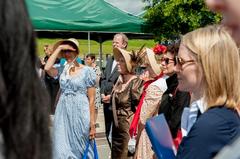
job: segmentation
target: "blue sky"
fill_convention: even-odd
[[[104,0],[119,8],[128,12],[136,15],[137,14],[143,11],[143,7],[146,5],[141,1],[143,0]]]

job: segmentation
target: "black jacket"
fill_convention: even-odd
[[[101,94],[103,94],[107,95],[111,94],[113,87],[117,80],[119,76],[119,71],[118,73],[117,68],[116,66],[112,72],[111,73],[112,67],[112,66],[114,59],[112,55],[108,60],[107,63],[105,70],[101,78],[100,86],[101,90]]]
[[[166,80],[168,88],[164,93],[162,97],[162,100],[160,104],[159,110],[159,114],[163,113],[164,114],[167,121],[173,138],[175,138],[177,135],[178,130],[180,129],[181,123],[181,118],[184,107],[188,107],[190,103],[190,94],[187,92],[183,92],[178,90],[177,88],[178,84],[177,76],[175,73],[174,75],[170,77]]]

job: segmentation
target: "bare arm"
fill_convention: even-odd
[[[101,76],[97,76],[96,81],[96,86],[99,87],[100,77]]]
[[[87,91],[88,95],[89,102],[90,114],[90,129],[89,138],[91,139],[95,138],[96,131],[95,126],[95,93],[96,95],[95,87],[90,87],[90,89],[89,87]]]
[[[74,51],[76,50],[69,45],[67,44],[63,44],[61,45],[60,45],[55,49],[53,53],[49,58],[44,68],[44,69],[48,74],[48,75],[52,77],[56,77],[58,74],[58,70],[55,68],[53,66],[57,58],[62,50],[70,50]]]

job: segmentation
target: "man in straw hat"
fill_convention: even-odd
[[[113,56],[112,56],[107,60],[107,64],[104,72],[102,77],[101,78],[101,93],[102,101],[104,108],[105,128],[106,137],[110,147],[111,147],[111,143],[109,137],[111,137],[111,135],[109,136],[111,128],[111,125],[113,121],[111,103],[110,105],[111,94],[113,87],[116,82],[119,75],[116,65],[116,61],[115,61]],[[113,48],[117,48],[126,49],[128,45],[128,39],[126,35],[122,33],[119,33],[114,35],[113,42],[112,44]]]

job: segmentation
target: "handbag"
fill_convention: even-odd
[[[148,120],[147,121],[145,127],[147,134],[151,142],[152,146],[153,149],[158,159],[175,159],[176,149],[173,143],[173,140],[171,135],[170,130],[167,123],[165,118],[163,114],[160,114],[160,115],[153,117]]]
[[[94,159],[98,159],[98,153],[95,138],[93,141],[93,147],[94,155]],[[87,155],[89,151],[89,147],[91,143],[92,140],[89,140],[87,144],[86,148],[84,152],[83,157],[82,159],[88,159],[87,156]]]
[[[129,140],[128,145],[128,151],[131,153],[129,154],[134,154],[136,149],[136,136],[133,137],[132,136]]]

